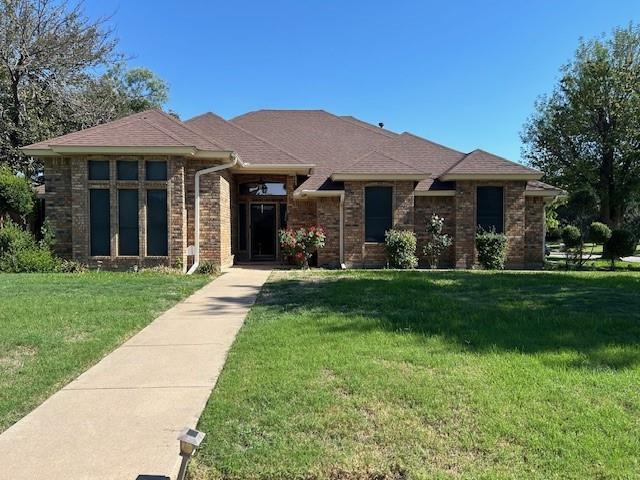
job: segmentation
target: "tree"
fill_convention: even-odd
[[[627,211],[640,197],[640,28],[631,25],[626,28],[617,28],[609,38],[581,40],[573,60],[562,68],[562,77],[550,96],[542,96],[536,103],[536,111],[525,125],[522,135],[524,144],[523,155],[531,165],[542,170],[549,181],[570,191],[591,189],[598,195],[600,221],[609,225],[620,226]]]
[[[159,106],[166,101],[167,85],[146,69],[125,70],[121,55],[116,54],[116,43],[104,17],[93,21],[84,15],[80,3],[72,4],[64,0],[0,0],[0,164],[6,164],[28,176],[34,176],[41,167],[37,160],[27,158],[19,151],[19,147],[82,128],[96,125],[151,106]]]
[[[34,205],[33,192],[27,179],[14,175],[12,171],[7,167],[0,166],[0,227],[3,225],[5,217],[9,214],[15,214],[23,217],[31,213]]]

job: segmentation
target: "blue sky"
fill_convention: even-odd
[[[170,83],[171,93],[168,107],[178,112],[183,119],[210,110],[227,118],[259,108],[324,109],[337,114],[350,114],[376,124],[380,121],[395,132],[406,130],[463,151],[482,148],[514,160],[520,160],[520,132],[537,96],[552,89],[561,65],[571,58],[580,37],[591,37],[640,19],[640,1],[591,1],[563,0],[431,2],[299,0],[237,1],[89,0],[84,4],[90,17],[111,14],[121,50],[132,56],[131,65],[149,67]]]

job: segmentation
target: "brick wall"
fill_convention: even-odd
[[[415,231],[417,239],[417,255],[420,261],[419,265],[426,268],[428,265],[423,252],[424,247],[430,236],[426,233],[426,227],[433,213],[445,218],[444,233],[448,234],[455,238],[456,230],[455,197],[451,196],[415,196]],[[455,266],[455,245],[452,244],[450,248],[441,256],[439,266],[449,268]]]
[[[475,242],[476,222],[476,187],[481,186],[504,186],[504,221],[505,233],[508,239],[507,268],[523,268],[525,263],[525,190],[526,182],[522,181],[500,182],[483,182],[457,181],[456,186],[456,219],[455,252],[455,264],[457,268],[471,268],[476,262]]]
[[[544,241],[545,217],[544,213],[545,205],[543,197],[526,197],[525,204],[525,263],[527,268],[540,268],[544,262]]]
[[[338,267],[340,263],[340,201],[339,197],[325,197],[317,199],[317,223],[324,228],[326,235],[325,247],[319,250],[318,257],[318,266]]]
[[[73,255],[72,232],[72,201],[71,178],[71,162],[69,158],[44,158],[44,174],[46,186],[45,195],[45,214],[55,234],[56,242],[54,246],[55,253],[64,258],[70,259]]]

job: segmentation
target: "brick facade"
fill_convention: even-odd
[[[100,260],[105,267],[122,268],[158,265],[188,266],[192,258],[187,256],[188,247],[194,244],[195,176],[196,171],[221,163],[188,158],[167,157],[168,177],[166,182],[145,182],[145,157],[70,157],[45,159],[46,214],[56,234],[56,253],[94,266]],[[386,262],[383,244],[364,242],[364,188],[369,185],[387,185],[393,187],[393,228],[413,230],[417,235],[420,266],[426,266],[422,250],[427,239],[426,224],[433,212],[446,218],[445,231],[454,237],[454,245],[442,258],[441,265],[469,269],[475,264],[476,188],[481,185],[498,185],[504,187],[504,208],[505,230],[509,240],[507,264],[509,268],[540,267],[543,259],[544,231],[544,200],[540,197],[524,197],[526,182],[457,182],[455,196],[414,196],[414,181],[375,182],[345,181],[344,186],[344,262],[351,267],[384,266]],[[287,225],[294,228],[322,225],[327,233],[326,247],[319,252],[318,265],[336,267],[340,259],[340,201],[338,197],[299,199],[292,197],[298,182],[294,175],[239,175],[225,170],[201,176],[200,261],[209,261],[220,267],[233,264],[238,244],[237,206],[239,201],[237,187],[239,181],[264,180],[285,182],[287,195],[264,201],[287,205]],[[91,257],[89,253],[89,192],[90,188],[106,188],[110,190],[111,210],[111,256],[102,258]],[[168,201],[168,255],[164,257],[146,257],[146,192],[147,188],[166,188]],[[140,255],[136,257],[118,257],[118,216],[117,205],[119,188],[139,188],[139,235]],[[116,162],[119,158],[139,160],[139,182],[117,181]],[[87,159],[110,159],[110,179],[106,181],[89,181],[87,175]]]

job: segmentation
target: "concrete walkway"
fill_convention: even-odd
[[[230,347],[270,270],[255,268],[232,268],[226,273],[162,315],[124,344],[50,398],[28,415],[0,435],[0,478],[16,480],[61,480],[100,479],[134,480],[140,475],[176,476],[179,461],[177,436],[185,426],[195,426],[219,375]]]

